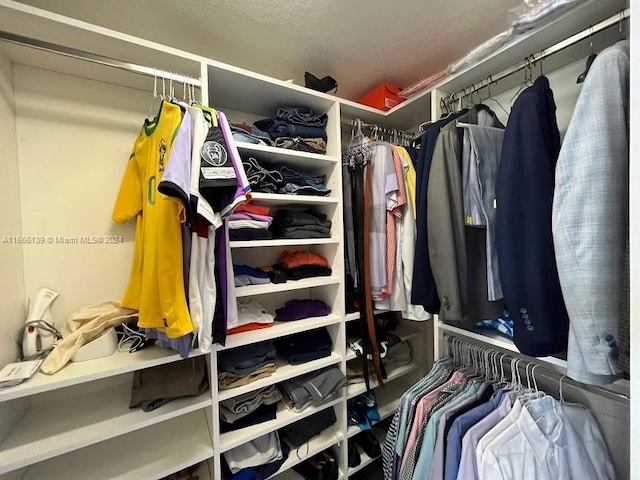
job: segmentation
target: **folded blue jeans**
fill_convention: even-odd
[[[309,126],[319,126],[323,127],[326,126],[328,118],[327,114],[315,115],[312,110],[306,107],[280,107],[277,112],[276,118],[287,121],[288,123]]]

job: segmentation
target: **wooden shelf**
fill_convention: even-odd
[[[260,295],[270,294],[280,292],[299,290],[316,287],[340,284],[340,279],[336,276],[323,276],[319,277],[313,277],[301,279],[296,281],[290,280],[284,283],[273,283],[235,287],[235,293],[237,298]]]
[[[238,430],[221,434],[220,439],[220,451],[225,452],[235,447],[248,442],[256,438],[284,427],[299,420],[343,402],[343,398],[342,394],[338,394],[317,405],[311,406],[298,413],[288,410],[281,401],[278,405],[278,410],[276,419],[265,422]]]
[[[242,386],[226,390],[219,390],[218,400],[221,401],[274,384],[327,367],[340,363],[342,357],[334,351],[330,356],[308,362],[298,365],[290,365],[280,358],[277,362],[277,370],[270,376]]]
[[[243,159],[249,156],[255,156],[258,160],[265,159],[284,164],[291,167],[300,166],[308,168],[313,165],[322,166],[322,164],[333,165],[337,164],[340,159],[336,156],[303,152],[265,145],[240,142],[235,143]]]
[[[41,372],[36,373],[32,378],[17,386],[0,390],[0,402],[92,381],[126,373],[133,371],[177,361],[181,359],[180,355],[172,351],[153,346],[135,353],[117,352],[111,356],[77,363],[71,362],[58,372],[52,375],[47,375]],[[193,350],[190,356],[200,356],[199,352]]]
[[[330,237],[327,238],[290,239],[280,238],[264,240],[232,241],[230,243],[230,248],[247,248],[282,247],[303,246],[333,244],[339,244],[342,240]]]
[[[305,205],[313,206],[318,205],[333,205],[339,203],[339,199],[333,194],[326,196],[297,195],[283,194],[273,194],[256,192],[251,194],[252,198],[250,202],[262,205],[273,206],[281,206],[292,205],[296,206]]]
[[[219,351],[277,338],[318,328],[335,324],[340,323],[340,317],[333,314],[321,317],[311,317],[295,321],[283,322],[275,321],[271,327],[252,331],[239,333],[227,336],[226,345],[224,346],[216,344],[215,349]]]
[[[150,412],[129,408],[131,385],[127,383],[92,392],[87,394],[32,406],[8,436],[0,445],[0,474],[16,469],[149,426],[204,408],[212,406],[211,395],[208,391],[197,397],[179,399]]]
[[[84,448],[33,465],[26,470],[22,480],[66,480],[71,479],[94,480],[114,480],[159,479],[212,457],[214,453],[204,409],[177,418]]]
[[[385,381],[385,385],[390,382],[418,369],[418,365],[414,363],[410,363],[410,364],[394,369],[388,372],[388,376]],[[363,381],[362,383],[352,384],[347,387],[347,397],[349,399],[366,392],[366,385]],[[379,385],[376,379],[370,382],[371,388],[375,388]]]
[[[283,464],[279,471],[273,475],[268,479],[287,480],[291,478],[298,478],[297,474],[291,470],[294,466],[311,457],[331,447],[337,443],[342,441],[343,437],[338,424],[336,423],[308,441],[304,449],[300,449],[301,456],[297,455],[295,450],[292,450],[287,459]]]
[[[462,336],[475,341],[484,343],[512,352],[520,353],[513,341],[497,333],[490,330],[484,330],[476,332],[453,326],[440,321],[437,326],[441,330]],[[567,363],[566,359],[550,356],[531,358],[537,362],[545,363],[558,369],[566,372]]]

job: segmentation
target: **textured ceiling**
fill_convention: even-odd
[[[403,88],[428,75],[437,72],[471,48],[506,28],[508,10],[518,5],[521,0],[208,0],[20,0],[25,3],[178,48],[281,79],[293,79],[298,84],[304,84],[304,72],[309,71],[319,77],[331,74],[339,83],[338,96],[354,100],[382,82],[392,82]]]

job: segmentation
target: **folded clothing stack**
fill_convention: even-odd
[[[331,309],[327,304],[320,300],[308,299],[302,299],[287,301],[284,306],[277,309],[275,319],[277,321],[293,321],[313,317],[319,317],[328,315],[331,313]]]
[[[272,385],[256,391],[251,392],[220,402],[220,429],[222,433],[243,428],[270,420],[275,419],[277,410],[277,403],[282,399],[282,395],[276,386]]]
[[[280,384],[284,402],[289,409],[295,412],[299,412],[311,405],[325,400],[346,385],[347,381],[345,376],[337,366],[333,366],[285,381]]]
[[[234,283],[236,287],[251,285],[270,284],[269,274],[262,270],[251,267],[247,265],[233,265],[234,275]]]
[[[293,448],[298,448],[303,445],[312,438],[320,433],[332,425],[336,423],[337,419],[333,408],[327,408],[323,410],[282,428],[279,432]]]
[[[280,277],[289,280],[296,280],[313,277],[324,276],[330,276],[333,272],[328,266],[328,261],[324,256],[306,250],[302,250],[291,253],[284,251],[277,260],[277,264],[273,266],[273,270],[280,270],[285,274]]]
[[[275,345],[277,353],[286,359],[289,364],[296,365],[304,363],[331,355],[332,349],[332,341],[327,329],[324,327],[280,338],[275,340]]]
[[[228,225],[229,227],[229,238],[233,241],[270,239],[272,236],[270,229],[273,219],[270,215],[270,208],[249,203],[239,206],[229,217]]]
[[[275,117],[256,121],[253,125],[258,132],[267,133],[277,146],[290,149],[312,153],[326,153],[326,127],[328,118],[326,114],[316,115],[311,109],[304,107],[285,107],[278,108]]]
[[[331,235],[331,222],[325,214],[316,211],[312,209],[303,210],[283,209],[279,209],[276,214],[270,228],[274,237],[281,238],[290,238],[294,239],[305,238],[329,238]]]
[[[164,405],[175,399],[203,394],[209,387],[208,374],[204,357],[196,357],[135,371],[133,378],[129,408],[139,407],[144,411],[151,411]]]
[[[224,479],[233,480],[264,480],[278,471],[287,458],[290,451],[289,445],[280,440],[279,432],[271,432],[227,451],[223,455],[222,470]]]
[[[267,377],[276,371],[276,365],[275,361],[276,353],[275,347],[272,341],[264,341],[220,352],[218,356],[219,382],[219,389],[229,389],[251,383],[259,379]]]
[[[270,168],[253,157],[249,157],[247,160],[243,160],[243,165],[249,182],[251,186],[252,192],[278,194],[322,196],[328,196],[332,191],[326,187],[326,175],[313,175],[294,170],[284,165],[275,166]]]
[[[229,335],[271,327],[275,317],[264,307],[253,298],[241,298],[237,300],[238,321],[235,327],[227,330],[227,335]]]
[[[389,347],[384,358],[382,358],[382,363],[386,371],[401,367],[410,364],[412,359],[411,350],[408,342],[404,341]],[[362,360],[358,359],[347,363],[347,378],[349,384],[364,383],[364,374]],[[371,381],[375,380],[373,362],[369,362],[369,372]]]
[[[243,123],[241,124],[235,123],[237,124],[230,124],[233,140],[237,142],[246,143],[274,146],[274,143],[269,134],[261,130],[254,126]]]

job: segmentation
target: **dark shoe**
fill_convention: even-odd
[[[336,459],[327,451],[323,451],[319,456],[321,460],[325,462],[323,470],[324,476],[324,480],[338,480],[338,468]]]
[[[381,448],[378,441],[374,435],[369,429],[358,434],[354,438],[354,440],[370,458],[376,458],[381,455]]]
[[[304,477],[305,480],[325,480],[324,468],[325,462],[324,461],[320,462],[315,458],[311,458],[313,459],[308,459],[301,463],[293,467],[294,471],[295,471]]]
[[[361,457],[356,445],[353,440],[349,440],[348,445],[348,468],[354,468],[360,465],[361,461]]]

